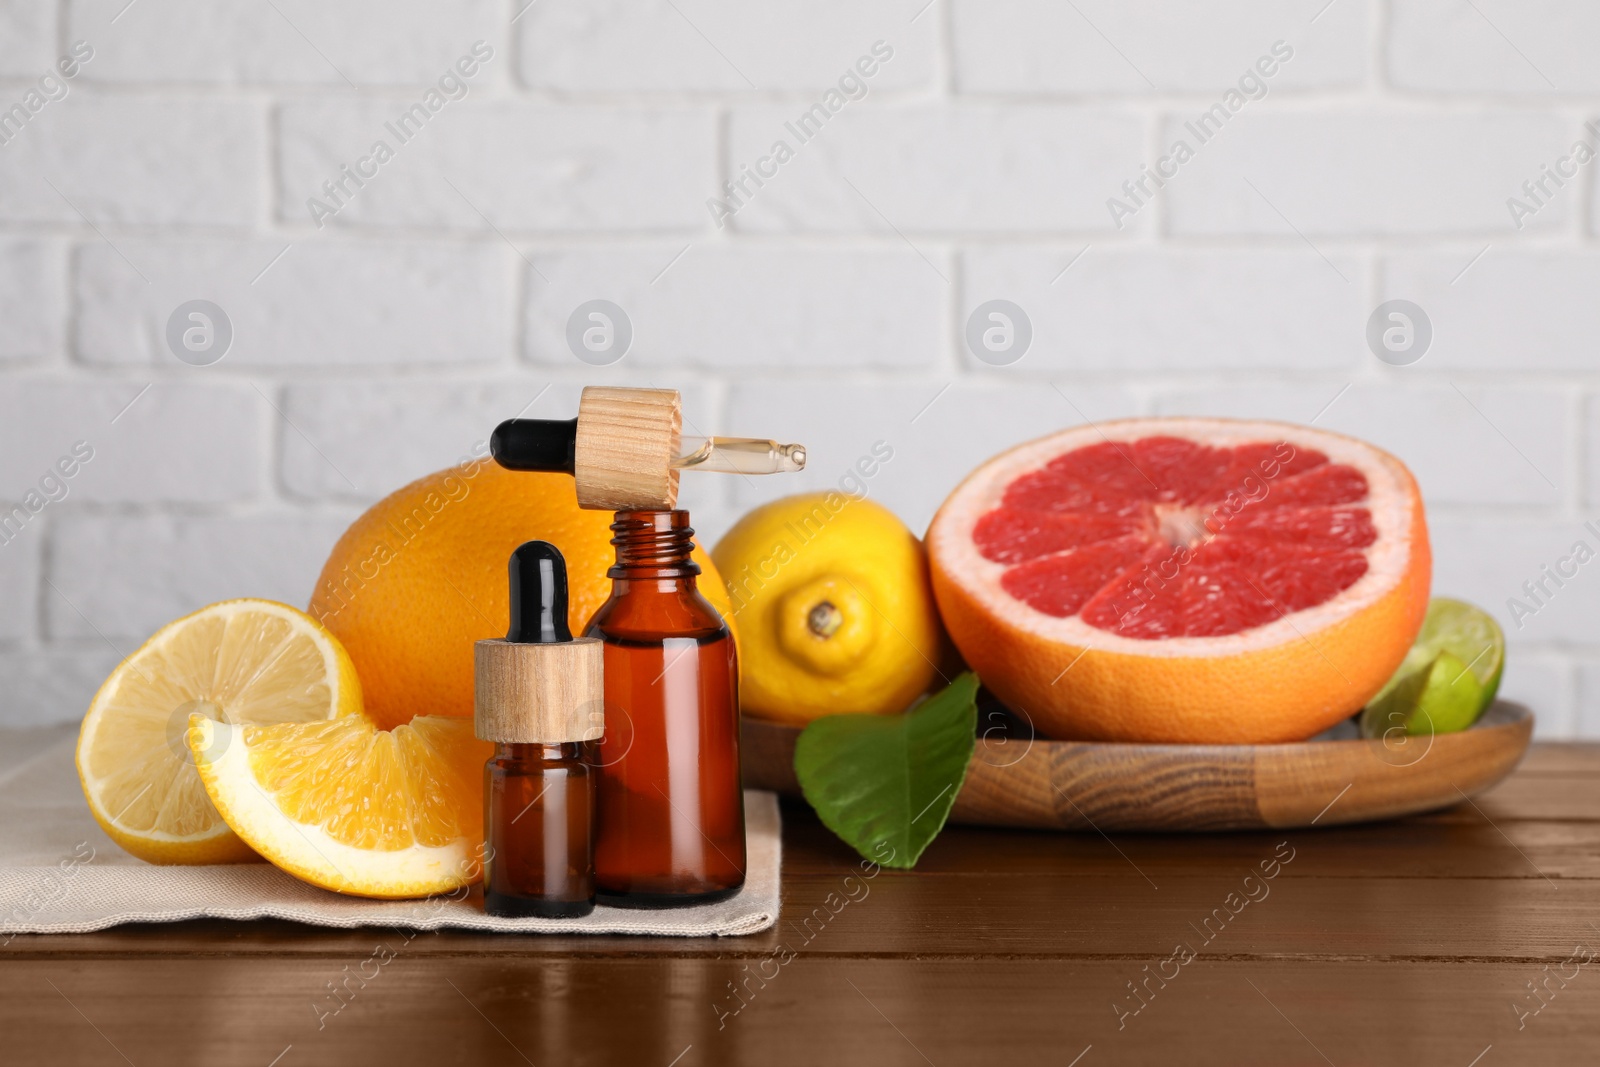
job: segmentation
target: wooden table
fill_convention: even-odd
[[[17,937],[0,951],[0,1063],[77,1065],[627,1064],[631,1067],[815,1064],[1060,1064],[1482,1065],[1594,1062],[1600,1039],[1600,745],[1538,745],[1512,779],[1474,802],[1428,816],[1374,826],[1203,836],[1074,835],[948,828],[913,872],[869,872],[800,805],[785,804],[784,908],[780,926],[759,936],[720,940],[518,937],[458,933],[342,932],[275,923],[198,922],[73,936]],[[337,1000],[328,990],[348,975],[372,974]],[[1260,863],[1288,857],[1267,880]]]

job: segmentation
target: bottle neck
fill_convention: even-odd
[[[496,742],[496,758],[525,762],[559,762],[582,761],[584,742],[538,743]]]
[[[689,524],[689,513],[682,509],[666,511],[622,511],[615,514],[611,528],[613,535],[611,543],[616,549],[616,562],[606,574],[620,583],[641,580],[680,580],[691,588],[701,569],[691,558],[694,530]]]

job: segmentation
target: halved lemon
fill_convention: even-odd
[[[194,715],[187,738],[207,795],[238,836],[275,865],[313,884],[342,893],[379,898],[411,898],[450,891],[477,882],[482,870],[483,767],[494,747],[474,737],[472,720],[423,715],[391,730],[381,730],[364,717],[314,723],[243,727]]]
[[[105,832],[129,853],[154,864],[200,864],[248,861],[256,858],[218,814],[202,787],[186,737],[191,714],[231,723],[313,722],[360,714],[361,692],[353,663],[337,640],[313,618],[285,604],[240,598],[211,605],[162,628],[115,669],[94,698],[82,724],[75,760],[90,810]]]

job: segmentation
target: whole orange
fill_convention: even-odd
[[[508,471],[484,457],[423,477],[393,493],[364,513],[337,542],[320,576],[308,610],[342,642],[358,670],[369,716],[386,729],[419,715],[472,716],[474,703],[474,642],[504,636],[508,626],[508,561],[513,550],[526,540],[541,539],[556,544],[566,559],[569,583],[569,625],[576,636],[611,593],[606,571],[614,560],[609,528],[612,513],[579,509],[573,479],[567,475]],[[732,626],[732,611],[723,582],[709,556],[697,545],[693,558],[702,567],[699,589]]]

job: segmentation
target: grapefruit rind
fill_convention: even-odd
[[[989,689],[1049,737],[1180,743],[1253,743],[1301,740],[1358,711],[1394,672],[1418,632],[1428,603],[1431,559],[1420,495],[1413,477],[1399,460],[1363,442],[1330,432],[1278,422],[1180,418],[1126,420],[1070,429],[1011,449],[976,469],[948,498],[930,525],[927,540],[935,594],[950,636]],[[1323,603],[1241,632],[1219,637],[1134,638],[1093,627],[1077,616],[1050,616],[1014,598],[1000,584],[1008,565],[983,558],[971,536],[978,520],[997,506],[1011,482],[1069,451],[1103,441],[1128,442],[1155,435],[1183,437],[1218,448],[1283,439],[1359,469],[1370,484],[1366,502],[1378,538],[1366,551],[1368,571],[1351,586]]]

